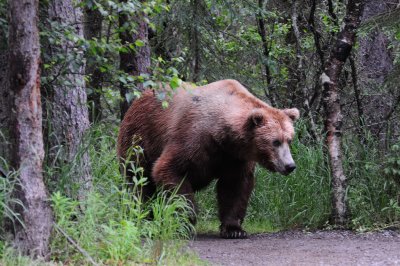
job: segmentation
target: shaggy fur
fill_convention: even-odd
[[[127,150],[131,147],[134,136],[139,136],[141,140],[137,143],[144,148],[144,157],[139,164],[145,168],[145,176],[149,177],[149,183],[144,190],[145,196],[152,196],[157,184],[167,188],[173,188],[180,185],[179,192],[183,194],[194,204],[194,192],[207,186],[213,179],[217,179],[217,194],[222,237],[231,238],[246,238],[246,232],[242,230],[241,225],[245,216],[248,201],[254,185],[254,169],[256,161],[269,170],[287,174],[292,171],[295,166],[288,147],[294,135],[293,123],[299,116],[299,111],[295,109],[280,110],[272,107],[253,96],[248,90],[235,80],[222,80],[200,87],[195,87],[185,84],[172,95],[168,108],[163,109],[154,92],[149,90],[131,105],[122,122],[118,139],[118,154],[121,159],[126,159]]]

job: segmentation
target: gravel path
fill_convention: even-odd
[[[190,247],[197,252],[202,259],[209,261],[211,265],[327,265],[400,265],[400,232],[391,231],[387,231],[359,234],[349,231],[319,231],[313,232],[291,231],[275,233],[252,235],[247,239],[243,240],[229,240],[221,239],[215,235],[199,235],[195,240],[190,243]]]

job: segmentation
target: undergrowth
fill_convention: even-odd
[[[129,189],[120,173],[120,167],[115,150],[116,130],[99,126],[91,131],[84,147],[90,154],[92,167],[93,186],[85,199],[77,200],[79,185],[71,180],[76,180],[71,174],[71,166],[47,170],[47,177],[56,172],[60,180],[51,186],[51,203],[54,211],[55,221],[51,245],[51,263],[76,265],[89,264],[93,261],[101,265],[125,265],[140,264],[197,265],[202,263],[196,255],[188,250],[185,240],[191,237],[194,229],[190,225],[188,218],[191,211],[183,197],[160,192],[151,200],[143,202],[140,197],[140,188],[146,180],[142,175],[144,169],[131,165],[137,176]],[[312,229],[321,228],[330,228],[329,219],[331,209],[330,172],[323,154],[324,145],[306,140],[306,126],[301,123],[297,126],[297,137],[293,142],[291,149],[297,166],[295,172],[287,176],[269,172],[260,167],[256,167],[256,185],[251,198],[244,226],[248,232],[255,233],[300,228]],[[398,226],[400,218],[400,209],[397,199],[399,195],[399,188],[390,176],[384,173],[385,167],[395,167],[394,160],[398,159],[398,153],[387,156],[381,153],[372,139],[367,139],[366,144],[358,143],[354,136],[346,136],[343,147],[345,172],[350,181],[347,196],[351,216],[350,228],[362,231]],[[214,183],[205,190],[195,195],[200,210],[196,230],[201,233],[218,231],[217,207]],[[8,217],[18,223],[18,217],[7,206],[12,202],[11,191],[15,182],[16,173],[9,172],[7,178],[0,178],[0,218]],[[0,265],[34,265],[31,260],[16,253],[3,238],[4,234],[0,230]],[[142,151],[137,146],[133,151],[134,155]],[[154,219],[148,219],[151,212]]]
[[[392,155],[390,151],[386,154],[380,151],[376,142],[367,136],[365,144],[357,142],[354,138],[346,138],[344,147],[346,160],[344,161],[346,172],[349,178],[348,196],[352,227],[360,231],[373,230],[382,228],[395,227],[400,228],[400,207],[399,203],[400,195],[400,188],[393,176],[386,173],[385,169],[392,160],[395,155],[398,161],[400,159],[399,154]]]
[[[47,175],[56,173],[59,179],[56,184],[52,183],[51,203],[55,218],[50,246],[51,264],[86,265],[94,264],[101,265],[135,265],[140,264],[161,265],[186,265],[191,264],[202,265],[200,259],[186,247],[186,241],[192,237],[194,230],[189,221],[189,217],[191,210],[184,197],[172,192],[160,192],[151,199],[144,202],[140,195],[141,188],[146,181],[143,175],[143,169],[134,164],[130,165],[135,174],[133,184],[127,184],[125,179],[120,173],[120,165],[117,159],[115,148],[116,132],[109,132],[103,127],[99,127],[91,131],[87,139],[88,144],[82,147],[89,152],[91,159],[93,186],[85,198],[78,200],[79,196],[78,190],[80,185],[75,178],[71,176],[70,166],[47,170]],[[37,265],[41,263],[20,255],[3,241],[0,241],[0,265]],[[7,201],[5,196],[8,190],[0,188],[0,215],[6,214],[3,207]],[[133,156],[142,150],[138,147],[133,147],[132,152]],[[4,181],[9,179],[0,178],[0,181]],[[80,162],[74,162],[76,166]],[[76,160],[80,159],[78,155]]]
[[[147,179],[143,175],[143,169],[132,162],[131,169],[135,174],[132,184],[127,185],[125,179],[120,173],[120,166],[116,157],[115,146],[115,134],[104,135],[104,128],[92,132],[91,136],[93,145],[89,145],[89,151],[92,161],[93,188],[83,202],[59,191],[53,193],[51,199],[57,226],[52,239],[51,248],[52,259],[56,261],[80,262],[84,260],[93,260],[99,263],[110,265],[143,264],[176,264],[185,264],[197,259],[194,255],[185,249],[184,239],[189,239],[194,230],[188,220],[191,210],[185,199],[174,192],[168,193],[161,191],[151,199],[145,202],[141,198],[140,192]],[[140,147],[134,147],[131,152],[133,157],[142,152]],[[60,182],[64,185],[69,182]]]

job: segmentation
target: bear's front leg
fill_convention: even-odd
[[[152,172],[152,177],[156,185],[163,187],[164,189],[171,190],[177,189],[177,193],[184,196],[193,210],[192,214],[189,218],[192,224],[196,224],[196,208],[194,200],[194,193],[192,187],[190,183],[181,173],[185,169],[179,169],[179,167],[182,167],[182,160],[179,156],[179,147],[170,145],[166,147],[161,155],[154,164]]]
[[[239,168],[235,167],[229,171],[226,175],[221,176],[217,183],[217,194],[219,209],[219,217],[221,222],[220,231],[220,236],[223,238],[234,239],[247,238],[247,233],[243,230],[241,226],[245,216],[249,199],[254,186],[254,175],[253,177],[254,167],[253,163]]]

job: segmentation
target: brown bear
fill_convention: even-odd
[[[144,170],[144,175],[150,179],[144,190],[145,196],[151,196],[157,185],[169,188],[179,187],[178,191],[194,204],[194,193],[208,185],[213,179],[217,179],[217,197],[218,201],[221,238],[244,238],[248,236],[241,226],[244,219],[249,198],[254,186],[254,170],[256,163],[270,170],[287,175],[296,168],[289,147],[294,135],[293,122],[299,118],[299,111],[295,108],[282,110],[271,107],[251,94],[245,87],[235,80],[222,80],[200,87],[196,87],[185,84],[175,91],[169,90],[172,95],[169,99],[169,108],[163,108],[154,91],[146,90],[142,96],[131,105],[122,122],[118,138],[118,155],[122,160],[126,159],[127,150],[132,146],[132,140],[137,135],[140,139],[139,144],[144,150],[144,157],[140,163]]]

